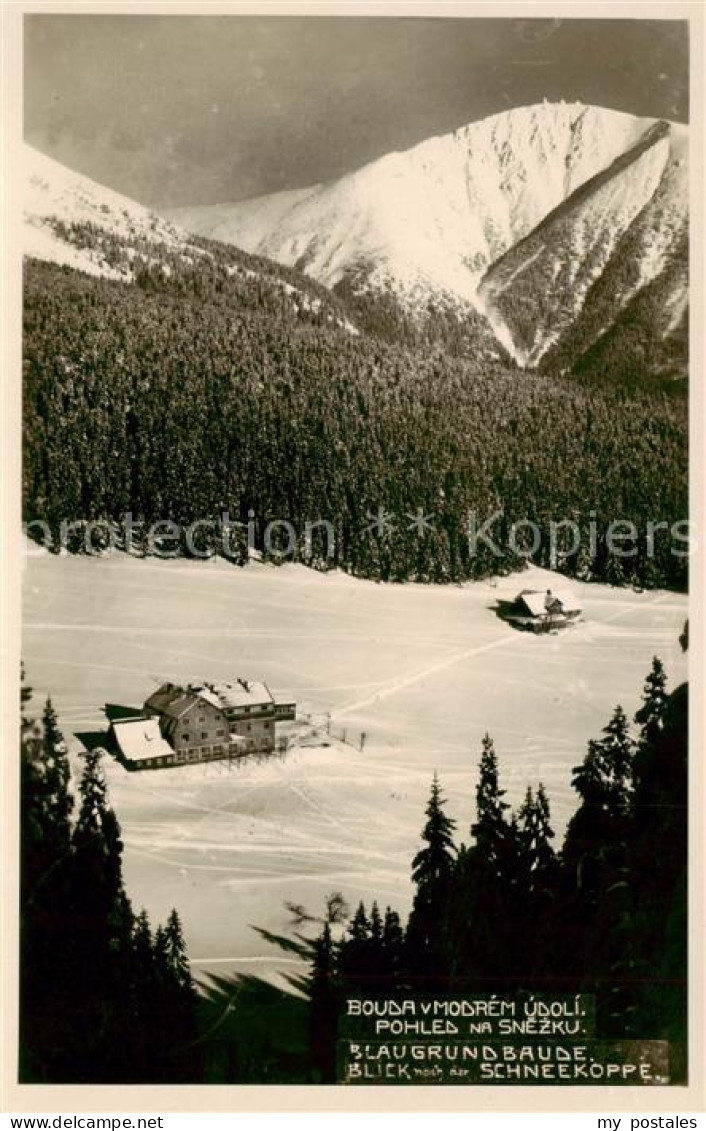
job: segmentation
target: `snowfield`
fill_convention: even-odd
[[[482,735],[488,730],[495,740],[506,799],[517,806],[528,783],[545,782],[558,839],[575,805],[570,770],[582,759],[588,738],[598,736],[617,702],[633,715],[653,654],[661,656],[672,688],[686,677],[686,662],[677,641],[687,615],[687,597],[665,592],[644,593],[571,583],[585,610],[584,622],[556,636],[518,633],[494,614],[495,603],[525,587],[550,588],[557,578],[537,569],[509,578],[454,587],[379,584],[292,566],[233,568],[225,563],[58,557],[37,553],[27,558],[24,571],[24,662],[38,701],[50,691],[78,771],[82,733],[105,729],[104,702],[139,706],[159,682],[247,677],[266,680],[277,697],[297,699],[299,720],[286,726],[293,744],[285,757],[236,767],[214,764],[131,774],[106,758],[111,798],[124,832],[126,885],[136,908],[146,907],[153,922],[164,921],[172,906],[179,908],[196,973],[246,971],[277,979],[297,961],[261,939],[252,927],[287,933],[291,929],[286,900],[319,914],[326,895],[340,889],[352,906],[361,898],[407,911],[411,901],[410,860],[417,847],[432,775],[437,769],[460,840],[468,840]]]

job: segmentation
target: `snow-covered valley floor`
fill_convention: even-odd
[[[557,579],[534,569],[507,579],[455,587],[384,585],[287,566],[250,565],[245,571],[220,563],[140,560],[118,555],[105,559],[57,558],[41,554],[27,558],[24,573],[24,662],[38,701],[50,691],[78,769],[80,743],[73,735],[105,728],[104,702],[139,706],[159,682],[248,677],[266,680],[277,697],[296,699],[301,720],[291,731],[299,737],[285,758],[231,768],[217,764],[129,774],[107,758],[111,798],[124,831],[126,884],[136,910],[144,906],[154,922],[163,921],[173,905],[182,914],[189,951],[196,973],[250,971],[271,977],[289,970],[292,959],[260,938],[253,926],[287,934],[291,918],[285,900],[320,913],[326,895],[339,889],[353,907],[360,898],[407,911],[411,899],[410,861],[418,846],[432,774],[437,769],[460,840],[468,840],[482,735],[487,731],[494,737],[506,799],[519,805],[527,784],[545,782],[558,842],[576,801],[569,781],[590,737],[597,737],[617,702],[633,715],[653,654],[661,656],[672,688],[686,677],[686,662],[677,641],[687,615],[687,597],[663,592],[641,593],[573,583],[585,609],[584,622],[554,637],[518,633],[494,615],[495,602],[525,587],[547,588]]]

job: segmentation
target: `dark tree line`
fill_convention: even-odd
[[[162,240],[142,235],[133,230],[127,234],[118,234],[90,222],[65,222],[55,217],[48,220],[59,239],[80,250],[90,251],[95,262],[136,284],[140,291],[253,309],[271,316],[322,326],[347,322],[347,311],[336,295],[311,278],[284,265],[205,238],[193,236],[185,244],[183,232],[173,228],[174,244],[170,246]]]
[[[123,539],[122,517],[130,511],[136,521],[211,522],[199,530],[197,552],[222,552],[217,525],[224,511],[239,525],[228,554],[241,563],[247,553],[244,528],[254,514],[256,548],[264,551],[263,532],[272,520],[287,520],[295,529],[294,558],[322,566],[328,537],[320,526],[307,541],[306,524],[328,519],[336,533],[333,554],[325,563],[371,579],[449,582],[503,573],[523,565],[523,539],[509,540],[513,522],[533,521],[542,535],[532,560],[549,565],[549,523],[568,519],[578,523],[582,545],[560,568],[578,577],[622,584],[686,586],[687,564],[666,529],[687,515],[686,401],[651,389],[586,386],[548,374],[520,373],[501,362],[459,357],[432,344],[406,346],[403,340],[347,331],[332,322],[332,307],[314,308],[261,281],[206,265],[199,273],[175,260],[170,275],[148,265],[136,285],[92,278],[52,265],[29,262],[26,269],[24,355],[24,518],[46,521],[57,542],[61,521],[101,520]],[[606,543],[607,525],[620,518],[634,522],[639,533],[633,556],[617,557]],[[481,541],[473,552],[468,536],[470,513],[480,525],[499,514],[490,531],[500,554]],[[393,516],[396,524],[383,534],[370,526],[380,507]],[[434,516],[431,527],[420,530],[409,521],[419,511]],[[273,558],[286,546],[281,531],[270,543]],[[80,528],[69,538],[69,550],[81,548]],[[664,523],[657,530],[651,552],[648,523]]]
[[[655,657],[635,721],[640,730],[634,737],[622,707],[617,707],[599,739],[590,742],[583,762],[573,770],[573,785],[581,800],[559,851],[554,847],[548,799],[542,786],[529,790],[518,812],[511,813],[499,783],[498,761],[491,738],[484,738],[476,797],[476,816],[468,845],[455,843],[455,824],[445,813],[440,785],[434,777],[422,837],[423,846],[413,860],[414,902],[404,930],[395,911],[359,906],[342,939],[335,943],[328,923],[316,942],[311,963],[312,1059],[324,1079],[334,1080],[337,1013],[348,996],[382,997],[397,993],[595,993],[597,1036],[669,1040],[673,1080],[685,1079],[687,1007],[687,685],[667,695],[663,665]]]
[[[188,1081],[200,1077],[196,991],[191,978],[180,921],[176,909],[154,933],[144,911],[135,915],[122,882],[122,846],[119,824],[109,804],[99,750],[86,754],[76,797],[73,792],[68,758],[51,700],[47,700],[39,727],[26,713],[31,691],[22,685],[21,782],[20,1000],[19,1079],[26,1083],[99,1083]]]

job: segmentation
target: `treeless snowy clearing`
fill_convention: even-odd
[[[672,688],[686,677],[686,661],[677,642],[688,612],[686,596],[570,583],[584,606],[584,621],[558,635],[539,636],[518,632],[495,616],[495,602],[527,587],[544,589],[557,583],[554,575],[536,569],[497,581],[456,586],[386,585],[293,567],[252,564],[243,570],[218,562],[138,560],[119,554],[106,558],[53,557],[39,553],[27,557],[24,574],[24,662],[38,700],[50,691],[78,771],[81,732],[105,729],[104,702],[139,706],[159,682],[246,677],[265,680],[278,697],[297,700],[299,722],[281,727],[296,740],[286,757],[232,767],[219,763],[129,774],[106,758],[111,798],[123,827],[126,886],[136,908],[146,907],[153,922],[164,921],[173,905],[182,915],[189,951],[197,973],[249,971],[271,978],[293,969],[293,959],[261,939],[252,926],[287,934],[291,918],[284,901],[299,903],[318,915],[326,895],[339,889],[353,906],[360,898],[408,911],[412,892],[409,875],[433,772],[437,769],[460,840],[468,840],[481,738],[487,730],[495,740],[506,799],[517,806],[528,784],[545,782],[558,842],[575,804],[570,771],[582,758],[588,738],[597,737],[617,702],[633,715],[653,654],[662,658]]]

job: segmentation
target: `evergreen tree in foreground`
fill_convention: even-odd
[[[630,832],[630,818],[632,795],[632,766],[634,754],[634,743],[630,736],[626,716],[619,705],[603,732],[604,739],[589,741],[587,754],[580,766],[574,768],[572,784],[581,797],[581,805],[569,823],[562,854],[570,886],[582,892],[586,901],[595,900],[600,885],[609,882],[610,876],[619,871],[625,856],[626,842]]]
[[[549,802],[543,784],[540,783],[535,793],[530,786],[518,814],[519,834],[519,877],[513,899],[515,921],[511,936],[514,952],[513,956],[515,975],[529,990],[545,984],[555,970],[555,956],[548,940],[555,927],[560,880],[560,867],[552,843],[555,834],[551,826]]]
[[[404,973],[404,933],[398,913],[387,906],[384,919],[382,944],[383,950],[383,969],[388,985],[397,986]]]
[[[25,712],[33,693],[24,683],[23,668],[21,692],[21,748],[20,753],[21,803],[20,919],[21,941],[20,972],[20,1074],[23,1079],[51,1080],[51,1067],[60,1053],[70,1003],[66,996],[66,939],[70,937],[71,919],[69,911],[71,834],[69,819],[73,803],[69,790],[70,773],[64,744],[50,699],[45,704],[41,730]]]
[[[556,877],[556,855],[551,843],[555,835],[550,823],[550,815],[549,802],[543,784],[540,783],[536,794],[528,787],[524,803],[519,812],[524,853],[528,871],[527,881],[531,891],[550,890]]]
[[[432,978],[445,973],[445,942],[443,929],[454,870],[456,850],[453,839],[455,822],[446,816],[443,809],[444,802],[436,773],[432,783],[430,798],[426,810],[427,821],[422,833],[425,846],[415,856],[412,863],[412,879],[416,886],[416,893],[406,932],[407,965],[411,972],[419,978]]]
[[[445,815],[443,808],[445,801],[435,772],[432,784],[430,798],[426,810],[427,822],[422,833],[422,838],[427,845],[419,851],[413,860],[412,867],[412,878],[419,892],[432,893],[447,883],[453,869],[455,850],[453,839],[455,822]]]
[[[364,988],[368,970],[368,956],[370,944],[370,925],[363,902],[361,900],[350,922],[347,935],[341,944],[340,959],[340,968],[342,977],[351,988]]]
[[[505,791],[500,788],[497,756],[492,738],[487,734],[483,737],[476,796],[476,815],[471,827],[472,843],[460,851],[454,877],[452,905],[453,917],[449,925],[451,966],[455,979],[483,991],[493,992],[502,989],[507,979],[512,980],[515,973],[515,939],[526,912],[524,904],[526,888],[523,878],[529,873],[521,827],[517,817],[506,817],[510,806],[504,801]]]
[[[666,675],[661,661],[654,656],[652,666],[644,685],[642,703],[635,716],[635,721],[640,728],[633,768],[635,790],[639,790],[643,769],[647,769],[651,749],[663,730],[665,716],[669,705],[669,697],[666,691]]]
[[[74,827],[71,822],[73,803],[66,747],[50,700],[45,704],[40,731],[25,711],[32,695],[23,685],[21,695],[21,865],[20,1080],[25,1083],[110,1083],[200,1079],[196,1023],[196,994],[191,979],[178,915],[173,911],[166,928],[158,931],[154,943],[146,914],[134,916],[123,885],[120,827],[109,803],[100,750],[87,753],[79,789],[79,806]]]
[[[624,824],[629,814],[633,790],[632,773],[632,765],[634,754],[634,742],[630,735],[628,720],[622,707],[618,705],[611,719],[603,731],[605,737],[602,742],[604,760],[608,773],[609,794],[608,802],[611,815],[615,820]]]
[[[676,1071],[686,1077],[688,891],[688,688],[684,683],[670,694],[660,710],[659,726],[652,728],[650,741],[641,740],[636,769],[637,780],[633,800],[633,829],[628,858],[634,907],[635,952],[638,965],[637,1028],[651,1037],[670,1041],[670,1058]],[[655,673],[653,665],[648,687]]]
[[[640,726],[639,744],[654,742],[662,731],[665,716],[669,702],[669,697],[666,690],[666,674],[663,666],[659,658],[655,656],[652,662],[652,666],[644,685],[642,705],[635,715],[635,720]]]
[[[476,793],[477,817],[471,828],[471,834],[475,841],[476,847],[488,864],[500,867],[505,856],[508,833],[507,823],[504,814],[510,807],[502,799],[506,791],[499,789],[498,765],[497,757],[492,739],[487,733],[483,739],[479,778]]]
[[[157,1013],[161,1038],[158,1043],[159,1055],[158,1073],[167,1080],[187,1082],[200,1077],[200,1047],[197,1042],[198,1035],[196,1017],[198,996],[191,976],[180,918],[176,909],[172,909],[160,937],[159,946],[155,954],[158,991]]]
[[[314,1082],[325,1084],[335,1083],[336,1077],[337,1026],[341,1000],[337,963],[337,949],[332,937],[331,926],[327,921],[320,935],[314,942],[311,977],[309,983],[310,1005],[310,1042]]]
[[[45,789],[51,814],[51,827],[56,855],[65,854],[70,836],[70,819],[74,801],[69,792],[70,771],[65,742],[59,728],[56,714],[50,697],[48,697],[43,712],[43,756],[45,768]]]

